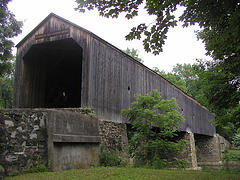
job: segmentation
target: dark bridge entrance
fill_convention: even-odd
[[[27,107],[63,108],[72,107],[81,107],[81,95],[82,73],[82,49],[74,40],[70,39],[61,40],[55,41],[38,44],[32,46],[27,53],[23,58],[23,72],[24,106]]]

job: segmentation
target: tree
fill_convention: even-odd
[[[234,136],[233,139],[233,141],[232,142],[235,147],[236,148],[240,150],[240,127]]]
[[[139,95],[135,95],[136,101],[132,103],[131,108],[122,111],[123,116],[127,118],[131,122],[132,128],[132,134],[129,140],[130,151],[134,156],[136,163],[142,165],[148,165],[157,167],[161,167],[163,165],[170,165],[166,162],[175,160],[180,150],[184,145],[183,141],[171,141],[171,139],[177,135],[177,129],[180,125],[180,123],[183,119],[178,106],[175,99],[165,100],[161,98],[160,93],[155,90],[143,96]]]
[[[183,22],[183,26],[186,27],[190,25],[198,24],[203,30],[198,31],[198,38],[202,40],[205,44],[207,54],[212,56],[217,67],[228,75],[228,79],[234,83],[239,87],[240,85],[240,73],[239,69],[240,65],[240,38],[239,34],[240,30],[240,25],[239,21],[240,15],[240,3],[235,0],[157,0],[159,1],[151,0],[115,0],[104,1],[96,0],[95,1],[89,0],[75,0],[78,4],[77,10],[84,13],[85,9],[92,10],[96,8],[101,16],[116,18],[118,17],[120,13],[125,13],[125,17],[128,19],[134,18],[141,10],[140,6],[143,5],[149,16],[154,16],[155,21],[149,24],[143,22],[137,26],[132,28],[128,35],[126,35],[126,40],[143,39],[143,44],[146,51],[151,52],[156,55],[160,53],[167,37],[168,29],[176,26],[178,21]],[[178,20],[173,13],[181,6],[185,8],[185,10]]]
[[[0,77],[0,109],[10,108],[12,107],[13,93],[13,89],[14,79],[13,75],[9,76]]]
[[[160,75],[173,84],[178,88],[185,92],[187,92],[187,89],[185,81],[180,78],[180,76],[174,74],[170,72],[171,73],[167,73],[164,71],[160,71],[157,67],[153,67],[153,71],[154,71]]]
[[[11,0],[2,0],[0,6],[1,6],[0,17],[0,77],[11,73],[11,65],[12,67],[11,61],[13,57],[12,52],[12,48],[14,45],[14,44],[11,39],[12,38],[18,35],[21,31],[22,22],[17,21],[15,18],[14,14],[9,11],[7,7],[7,6],[10,1]]]
[[[215,67],[213,62],[209,61],[197,60],[197,62],[192,65],[190,64],[178,64],[174,66],[172,71],[168,73],[161,71],[157,68],[153,70],[158,73],[172,83],[177,87],[198,101],[202,105],[206,107],[215,114],[216,118],[216,126],[217,132],[223,136],[230,141],[231,141],[240,126],[240,105],[239,107],[240,95],[239,88],[233,83],[229,82],[228,76],[224,72],[220,71]]]
[[[203,30],[198,32],[198,37],[203,40],[204,43],[207,50],[207,54],[211,55],[215,61],[215,67],[216,67],[227,75],[229,80],[238,86],[240,86],[240,73],[239,69],[240,65],[240,54],[239,50],[240,38],[239,34],[240,28],[239,20],[240,14],[240,5],[238,1],[232,0],[223,0],[219,1],[215,0],[210,0],[207,4],[201,3],[201,7],[204,7],[204,5],[208,5],[212,9],[205,8],[202,15],[194,18],[192,22],[198,22],[203,28],[204,26]],[[188,16],[190,16],[188,12]]]
[[[173,12],[176,10],[176,6],[180,3],[177,1],[165,1],[167,0],[159,1],[155,1],[146,1],[145,8],[147,10],[148,14],[156,17],[155,22],[147,26],[146,23],[139,24],[137,27],[133,27],[130,32],[126,37],[127,40],[140,39],[144,34],[145,38],[143,41],[144,47],[147,52],[153,52],[153,54],[159,54],[162,50],[162,46],[166,38],[166,34],[169,28],[176,26],[176,22]],[[78,4],[77,10],[81,12],[85,12],[85,9],[92,10],[96,8],[101,16],[108,17],[117,18],[120,13],[125,13],[125,18],[130,19],[138,15],[139,10],[139,6],[143,4],[145,1],[141,0],[120,0],[114,1],[112,0],[108,1],[76,0]]]
[[[215,67],[215,65],[213,62],[209,61],[203,62],[205,61],[197,61],[199,62],[194,65],[194,68],[199,78],[198,78],[201,83],[201,88],[203,91],[205,95],[208,100],[208,104],[212,106],[211,109],[216,112],[217,110],[222,111],[222,109],[226,109],[236,107],[238,104],[240,100],[240,94],[238,86],[234,83],[233,83],[229,80],[229,76],[222,71]]]
[[[133,49],[126,48],[128,49],[124,50],[125,53],[129,55],[136,60],[142,63],[144,62],[141,58],[137,57],[139,56],[138,53],[139,53],[137,49],[131,48]]]
[[[13,95],[14,76],[14,73],[15,63],[12,63],[16,60],[14,59],[9,62],[10,66],[8,69],[9,72],[10,70],[10,74],[5,74],[1,76],[0,77],[0,109],[9,108],[11,108],[12,107]]]
[[[228,75],[224,72],[215,67],[214,63],[210,61],[202,62],[204,61],[199,61],[193,66],[199,78],[198,79],[196,84],[198,84],[201,86],[198,86],[201,93],[201,97],[196,97],[196,99],[204,105],[214,113],[216,117],[216,129],[219,134],[223,136],[230,141],[231,141],[233,137],[237,130],[240,126],[239,117],[240,119],[240,108],[239,104],[240,100],[240,93],[239,88],[236,84],[231,82]]]

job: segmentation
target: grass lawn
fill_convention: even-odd
[[[110,167],[96,167],[92,168],[75,170],[70,170],[55,172],[34,173],[24,174],[19,176],[11,177],[6,178],[6,180],[76,180],[95,180],[108,179],[116,180],[114,179],[127,180],[135,180],[154,179],[152,180],[159,179],[163,179],[184,180],[182,179],[191,180],[240,180],[240,172],[230,172],[217,170],[213,171],[204,171],[182,170],[160,170],[140,168],[134,168],[130,167],[126,168]]]

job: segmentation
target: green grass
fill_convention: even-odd
[[[32,173],[20,175],[21,176],[9,177],[5,180],[83,180],[99,180],[103,179],[112,180],[135,180],[154,179],[152,180],[158,179],[162,179],[166,180],[170,179],[175,180],[215,180],[240,180],[240,172],[220,171],[221,170],[209,171],[204,171],[182,170],[160,170],[140,168],[135,168],[127,167],[129,168],[106,167],[97,167],[93,168],[76,170],[71,170],[55,172]]]

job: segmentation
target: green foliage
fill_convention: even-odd
[[[15,63],[13,63],[13,60],[9,62],[11,66],[10,66],[8,70],[9,70],[9,74],[6,74],[1,77],[0,75],[0,109],[9,108],[13,107],[12,106],[13,96],[14,76],[14,69]]]
[[[208,54],[212,56],[217,64],[216,65],[226,74],[231,78],[235,79],[238,84],[240,83],[239,76],[240,59],[239,49],[239,45],[240,39],[239,35],[240,23],[239,25],[240,9],[239,2],[234,0],[221,0],[223,1],[204,2],[197,3],[203,11],[202,15],[195,19],[195,22],[199,23],[204,29],[199,32],[198,35],[203,41],[208,52]],[[211,11],[208,11],[208,8],[203,8],[207,6],[215,9]]]
[[[207,62],[199,61],[193,66],[199,78],[196,83],[202,85],[198,87],[200,88],[202,93],[201,98],[196,98],[199,102],[207,107],[213,112],[215,113],[216,117],[216,124],[217,132],[223,136],[231,142],[233,136],[236,132],[237,128],[240,127],[240,107],[239,103],[240,99],[240,94],[239,87],[229,78],[228,74],[226,74],[221,70],[217,68],[213,62]],[[202,102],[203,99],[206,102]]]
[[[223,157],[220,159],[224,162],[224,166],[226,170],[229,170],[231,166],[229,165],[233,162],[240,164],[240,154],[238,153],[232,152],[226,151],[228,152],[225,152]]]
[[[197,100],[203,105],[206,105],[206,101],[204,97],[204,95],[202,91],[202,85],[201,78],[200,80],[197,71],[196,73],[195,67],[197,64],[192,65],[190,64],[178,64],[174,66],[171,72],[167,73],[163,72],[165,71],[161,71],[157,68],[155,66],[153,70],[162,76],[173,84],[180,89]]]
[[[234,146],[236,148],[240,150],[240,132],[236,133],[233,137],[233,139],[232,143]],[[240,131],[240,128],[239,129]]]
[[[237,128],[240,127],[239,115],[240,113],[240,106],[238,106],[234,108],[224,109],[223,109],[216,111],[216,124],[217,132],[219,133],[227,139],[227,140],[232,141],[233,136],[237,133]]]
[[[92,116],[96,116],[95,111],[94,110],[90,108],[85,106],[86,107],[81,108],[81,113],[84,114]]]
[[[44,172],[48,171],[48,168],[43,164],[39,164],[35,166],[34,166],[25,172],[31,173],[35,173]]]
[[[12,54],[12,49],[14,45],[14,44],[11,39],[12,38],[16,36],[20,33],[21,33],[22,22],[18,22],[15,18],[14,14],[9,11],[7,7],[7,6],[10,1],[11,0],[3,0],[5,1],[1,1],[0,16],[0,69],[0,109],[7,108],[11,108],[12,106],[13,93],[14,71],[14,58]]]
[[[110,150],[103,148],[101,148],[101,152],[99,157],[100,161],[100,165],[103,166],[118,166],[123,167],[127,165],[127,162],[119,152],[115,150]]]
[[[14,78],[12,77],[0,77],[0,109],[7,108],[11,108],[12,106],[13,94],[13,90]]]
[[[129,55],[136,60],[142,63],[144,62],[141,58],[137,57],[139,56],[138,53],[139,53],[137,49],[131,48],[133,49],[126,48],[128,49],[124,50],[125,53]]]
[[[174,75],[178,77],[185,83],[186,87],[186,93],[193,97],[196,97],[200,95],[199,89],[201,85],[197,83],[199,79],[198,75],[195,70],[194,67],[194,65],[183,63],[185,64],[178,64],[174,66],[172,72]]]
[[[177,21],[182,21],[184,27],[195,24],[199,24],[202,29],[197,35],[205,42],[208,53],[212,55],[217,59],[227,59],[229,58],[235,62],[238,63],[234,58],[238,58],[239,42],[239,28],[240,26],[238,21],[240,14],[238,1],[232,0],[224,0],[220,1],[216,0],[212,0],[208,1],[204,0],[186,0],[188,1],[180,0],[162,0],[158,1],[150,0],[145,1],[141,0],[128,1],[124,0],[112,1],[114,0],[107,1],[75,0],[78,4],[77,10],[84,13],[86,8],[88,10],[98,9],[100,16],[116,18],[120,15],[118,14],[124,13],[127,19],[131,19],[138,15],[141,10],[140,6],[143,5],[149,16],[154,16],[155,21],[150,24],[142,23],[132,28],[130,32],[126,37],[127,40],[138,39],[144,37],[143,42],[144,47],[147,52],[151,52],[154,54],[159,54],[162,50],[169,28],[177,27]],[[181,6],[185,8],[185,10],[178,20],[173,13]]]
[[[3,0],[5,1],[1,1],[0,7],[1,5],[0,18],[0,65],[0,77],[3,76],[5,76],[11,72],[11,64],[10,60],[13,58],[12,53],[12,48],[14,45],[14,43],[10,39],[16,36],[20,33],[21,33],[22,22],[18,22],[15,18],[14,14],[9,11],[7,7],[7,4],[11,1],[9,0]]]
[[[218,69],[213,62],[205,61],[207,62],[199,61],[198,60],[198,64],[195,64],[194,67],[201,81],[203,91],[210,104],[211,104],[214,109],[219,109],[236,107],[238,104],[240,100],[240,93],[236,84],[237,83],[233,83],[231,79],[229,79],[228,74],[223,73],[222,70]]]
[[[165,71],[161,71],[156,67],[154,67],[153,70],[154,71],[160,75],[173,84],[180,89],[185,92],[187,92],[186,82],[179,77],[178,75],[171,73],[166,73]]]
[[[173,158],[175,159],[172,161],[172,165],[170,166],[181,168],[187,168],[188,166],[188,161],[184,159]]]
[[[32,173],[47,172],[48,170],[48,169],[45,165],[44,163],[43,165],[42,157],[39,155],[38,155],[34,158],[36,158],[33,166],[23,172],[28,173]]]
[[[129,148],[130,154],[133,154],[136,165],[142,165],[155,166],[162,167],[161,162],[163,165],[165,161],[169,162],[176,158],[183,147],[185,142],[183,141],[172,141],[173,137],[177,136],[176,131],[183,119],[182,115],[179,112],[175,99],[165,100],[161,98],[160,93],[155,90],[143,96],[139,95],[135,95],[136,101],[132,103],[131,108],[122,111],[123,116],[127,118],[131,122],[132,128],[131,136],[129,140]],[[157,163],[161,163],[158,166]]]
[[[164,1],[146,1],[145,8],[149,16],[155,16],[156,18],[154,22],[150,24],[142,23],[137,26],[132,28],[130,33],[126,37],[127,40],[140,39],[143,35],[145,38],[143,42],[144,47],[147,52],[151,52],[154,54],[158,54],[162,51],[162,47],[167,36],[166,35],[170,27],[173,27],[177,25],[173,12],[177,9],[176,7],[179,3],[179,1],[168,1],[162,0]],[[145,1],[141,0],[128,1],[124,0],[112,1],[98,1],[84,0],[86,1],[79,0],[75,0],[78,4],[77,10],[81,12],[85,12],[85,9],[92,10],[96,8],[101,16],[108,17],[117,18],[120,13],[125,13],[125,17],[128,19],[132,19],[134,17],[138,15],[139,10],[139,6],[141,6]]]
[[[177,64],[170,73],[166,73],[156,68],[153,70],[158,73],[172,83],[177,87],[198,101],[202,105],[206,107],[216,115],[216,119],[215,123],[216,127],[218,133],[225,137],[227,140],[232,141],[232,138],[236,132],[238,127],[240,127],[240,107],[239,103],[240,99],[240,93],[239,89],[236,84],[229,80],[228,76],[215,67],[214,63],[209,61],[198,60],[194,65],[186,64]]]

